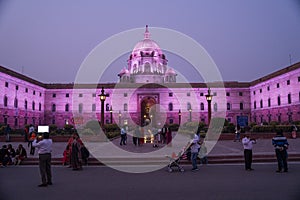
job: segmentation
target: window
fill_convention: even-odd
[[[39,111],[41,111],[41,107],[42,107],[41,103],[39,103]]]
[[[260,108],[263,108],[263,100],[261,98],[260,103]]]
[[[217,112],[218,108],[217,103],[214,103],[214,107],[213,105],[214,109],[214,111]]]
[[[173,97],[173,93],[169,93],[169,97]]]
[[[271,107],[271,100],[272,99],[268,98],[268,107]]]
[[[83,104],[81,102],[78,106],[78,112],[81,113],[83,112]]]
[[[262,93],[262,89],[258,90],[261,92],[259,93]]]
[[[173,124],[174,121],[171,117],[169,120],[169,124]]]
[[[110,107],[108,103],[106,105],[106,110],[105,108],[106,111],[110,111]]]
[[[291,104],[292,102],[291,98],[291,94],[288,94],[288,104]]]
[[[14,108],[18,108],[18,99],[16,97],[14,100]]]
[[[204,103],[201,103],[200,105],[200,109],[203,110],[204,110]]]
[[[52,96],[54,98],[56,98],[56,93],[53,93]]]
[[[204,96],[204,93],[200,93],[200,96]]]
[[[39,94],[40,98],[42,95],[41,91]]]
[[[190,96],[190,92],[189,93],[188,91],[187,96]]]
[[[9,88],[8,87],[8,82],[5,82],[5,87]]]
[[[51,107],[52,112],[55,112],[56,110],[56,104],[52,104],[52,109]]]
[[[52,120],[52,124],[55,124],[56,122],[54,117]]]
[[[281,105],[281,100],[279,95],[277,99],[278,105],[278,106]]]
[[[270,89],[269,85],[268,87],[267,85],[267,91],[271,90]]]
[[[33,100],[32,105],[32,110],[35,110],[35,102]]]
[[[92,97],[96,97],[96,93],[94,93],[93,92]]]
[[[20,89],[19,88],[18,84],[17,86],[16,84],[16,90]]]
[[[239,92],[239,96],[243,96],[243,92]]]
[[[124,93],[124,97],[127,97],[129,95],[126,93]]]
[[[278,122],[281,123],[281,115],[278,115]]]
[[[83,97],[83,94],[81,93],[80,92],[79,97]]]
[[[69,104],[66,104],[65,107],[65,111],[68,112],[69,112]]]
[[[92,104],[92,111],[96,111],[96,104]]]
[[[253,91],[253,95],[257,94],[255,93],[257,92]]]
[[[300,101],[300,91],[298,97],[299,95],[299,103]]]
[[[18,120],[17,116],[14,120],[14,126],[17,127],[18,125]]]
[[[25,110],[27,110],[28,106],[28,104],[27,100],[25,100],[24,105]]]
[[[244,108],[244,107],[243,104],[244,106],[243,102],[240,102],[240,110],[243,110]]]
[[[217,92],[213,92],[213,96],[217,96]]]
[[[290,85],[290,80],[287,80],[287,85]]]
[[[35,93],[35,89],[33,92],[33,95],[35,95],[36,91]]]
[[[298,82],[300,82],[300,75],[298,78]]]
[[[6,96],[4,96],[4,107],[7,107],[8,105],[8,97]]]
[[[226,96],[230,96],[230,93],[228,92],[226,92]]]
[[[277,82],[277,88],[281,87],[280,86],[279,82],[278,84]]]
[[[257,106],[256,105],[256,101],[254,101],[254,108],[255,110]]]
[[[168,108],[169,111],[173,111],[173,104],[171,103],[169,103]]]
[[[187,104],[187,110],[191,110],[192,109],[191,104],[189,101]]]
[[[227,103],[227,110],[231,110],[231,106],[230,103]]]
[[[28,88],[25,88],[25,93],[28,93]]]
[[[125,102],[124,107],[124,111],[128,111],[128,106]]]
[[[66,95],[66,98],[69,98],[69,93],[66,93],[65,97]]]

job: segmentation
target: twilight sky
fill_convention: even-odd
[[[190,36],[205,48],[217,65],[225,81],[252,81],[289,65],[291,56],[291,63],[300,62],[300,0],[254,0],[250,1],[242,0],[192,0],[188,1],[176,0],[153,0],[149,1],[137,0],[114,0],[104,1],[82,0],[78,1],[68,0],[57,1],[17,0],[6,1],[0,0],[0,65],[21,73],[45,83],[65,83],[74,82],[77,71],[88,53],[101,42],[113,35],[130,29],[144,27],[147,23],[151,27],[161,27],[175,30]],[[169,61],[169,65],[184,75],[191,82],[198,82],[199,78],[194,72],[191,65],[183,59],[166,52],[167,57]],[[117,82],[116,74],[125,66],[129,53],[120,58],[110,65],[104,77],[100,78],[104,82]],[[141,37],[137,38],[137,42],[143,38],[143,31]],[[154,41],[156,37],[151,37]]]

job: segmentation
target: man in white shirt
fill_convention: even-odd
[[[252,152],[253,144],[257,143],[255,139],[250,139],[249,135],[247,133],[243,139],[242,138],[242,143],[244,148],[244,152],[245,166],[245,170],[249,171],[254,170],[251,168],[252,160]]]
[[[193,166],[192,171],[196,171],[198,170],[197,165],[197,159],[200,147],[199,142],[199,137],[196,133],[194,136],[194,137],[191,142],[191,154],[192,168]]]
[[[34,140],[32,144],[33,147],[36,147],[37,150],[39,155],[39,165],[40,173],[42,181],[42,184],[38,185],[40,187],[45,187],[48,185],[52,185],[52,181],[51,164],[52,141],[52,139],[49,139],[49,133],[45,132],[42,136],[36,137],[38,138]]]

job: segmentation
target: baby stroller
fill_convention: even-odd
[[[168,171],[171,172],[175,169],[172,168],[177,168],[180,172],[184,172],[184,170],[182,166],[180,166],[180,161],[186,159],[187,159],[187,153],[189,152],[187,152],[190,148],[191,143],[189,143],[177,154],[176,155],[173,151],[173,154],[170,156],[166,156],[170,159],[170,163],[168,165]]]

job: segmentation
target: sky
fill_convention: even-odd
[[[106,1],[80,0],[76,1],[66,0],[41,1],[37,0],[29,0],[25,1],[17,0],[6,1],[0,0],[0,65],[45,83],[73,83],[78,69],[86,57],[97,45],[115,34],[131,29],[144,27],[148,23],[150,32],[152,27],[161,27],[175,30],[185,34],[192,38],[204,47],[216,64],[224,81],[231,81],[248,82],[252,81],[295,63],[300,62],[300,0],[254,0],[250,1],[242,0],[191,0],[187,1],[177,0],[153,0],[149,1],[137,0],[112,0]],[[184,75],[191,82],[199,82],[199,77],[194,73],[193,68],[186,60],[167,52],[168,64]],[[125,66],[129,53],[110,64],[101,82],[116,82],[118,78],[116,74]],[[137,38],[137,42],[143,39],[143,31],[141,37]]]

